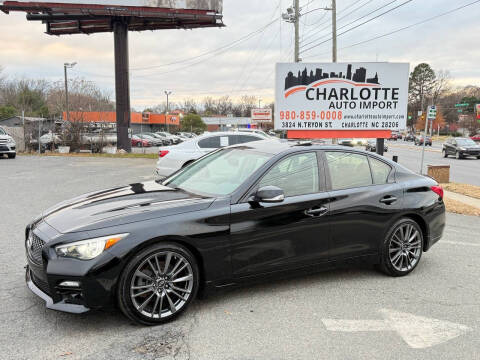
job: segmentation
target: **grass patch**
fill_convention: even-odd
[[[467,184],[451,183],[447,183],[449,184],[441,184],[444,190],[453,192],[471,197],[478,199],[480,199],[480,186],[478,186]]]
[[[480,209],[471,206],[458,201],[446,198],[445,197],[444,201],[446,208],[447,211],[453,213],[465,215],[476,216],[480,216]]]
[[[158,159],[158,154],[137,154],[133,153],[121,154],[101,154],[79,153],[62,154],[56,153],[46,153],[39,155],[45,157],[70,157],[93,158],[121,158],[144,159]],[[39,156],[37,153],[18,153],[18,155],[25,156]]]

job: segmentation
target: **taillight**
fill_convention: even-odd
[[[442,187],[440,186],[433,186],[432,185],[431,190],[434,192],[441,198],[443,199],[444,195],[444,191]]]
[[[162,150],[164,151],[159,151],[159,157],[162,158],[166,156],[169,152],[168,150]]]

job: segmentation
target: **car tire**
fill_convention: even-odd
[[[448,155],[445,149],[442,149],[442,154],[445,159],[446,157],[447,159]]]
[[[416,268],[420,261],[423,251],[423,246],[424,242],[422,230],[416,222],[408,218],[402,218],[394,224],[392,228],[387,234],[381,248],[379,269],[384,273],[390,276],[395,277],[406,276]]]
[[[140,324],[152,326],[162,324],[173,320],[186,310],[196,296],[199,286],[199,270],[195,258],[189,250],[175,243],[158,243],[143,250],[131,259],[123,271],[118,283],[117,293],[118,303],[121,310],[130,320]]]
[[[137,145],[136,146],[140,148],[141,146],[142,148],[142,144],[141,143],[137,143]]]
[[[459,160],[463,158],[461,154],[459,154],[461,153],[457,151],[456,154],[456,156],[455,156],[457,160]]]
[[[477,156],[477,159],[480,160],[480,156]]]
[[[8,154],[8,158],[11,159],[15,159],[16,158],[16,154]]]

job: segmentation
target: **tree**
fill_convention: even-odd
[[[186,98],[188,99],[184,99],[182,108],[185,113],[197,114],[198,112],[198,106],[195,100],[190,98]]]
[[[12,117],[16,115],[16,110],[14,107],[7,105],[5,106],[0,106],[0,119],[3,119]]]
[[[409,112],[413,113],[416,117],[419,110],[423,111],[427,100],[432,97],[435,88],[436,80],[436,74],[429,64],[421,63],[415,67],[414,71],[410,74],[409,85]],[[409,127],[413,124],[414,118],[408,123]]]
[[[190,132],[200,133],[206,130],[207,126],[203,121],[199,115],[195,114],[187,114],[181,119],[180,124],[181,131]]]

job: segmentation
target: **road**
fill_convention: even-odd
[[[478,218],[449,214],[445,237],[426,254],[415,272],[404,278],[388,278],[369,267],[342,269],[295,279],[271,282],[216,295],[193,303],[191,308],[175,322],[162,326],[146,328],[131,324],[118,312],[94,312],[81,315],[64,314],[45,309],[43,301],[35,297],[24,285],[24,226],[42,210],[62,200],[93,190],[152,178],[155,160],[135,159],[77,158],[20,156],[15,160],[0,160],[0,235],[0,271],[2,278],[0,289],[1,306],[0,313],[0,359],[227,359],[236,360],[259,359],[478,359],[480,346],[480,283],[477,278],[480,271],[480,222]]]
[[[441,151],[442,147],[440,142],[434,142],[432,147],[427,146],[425,151],[424,172],[426,173],[427,169],[427,165],[450,165],[450,180],[453,182],[470,184],[480,186],[480,160],[472,157],[458,160],[451,156],[447,158],[443,158]],[[391,159],[393,155],[398,155],[400,164],[418,173],[420,169],[422,149],[422,146],[414,146],[412,142],[394,141],[388,141],[389,151],[384,155]]]

